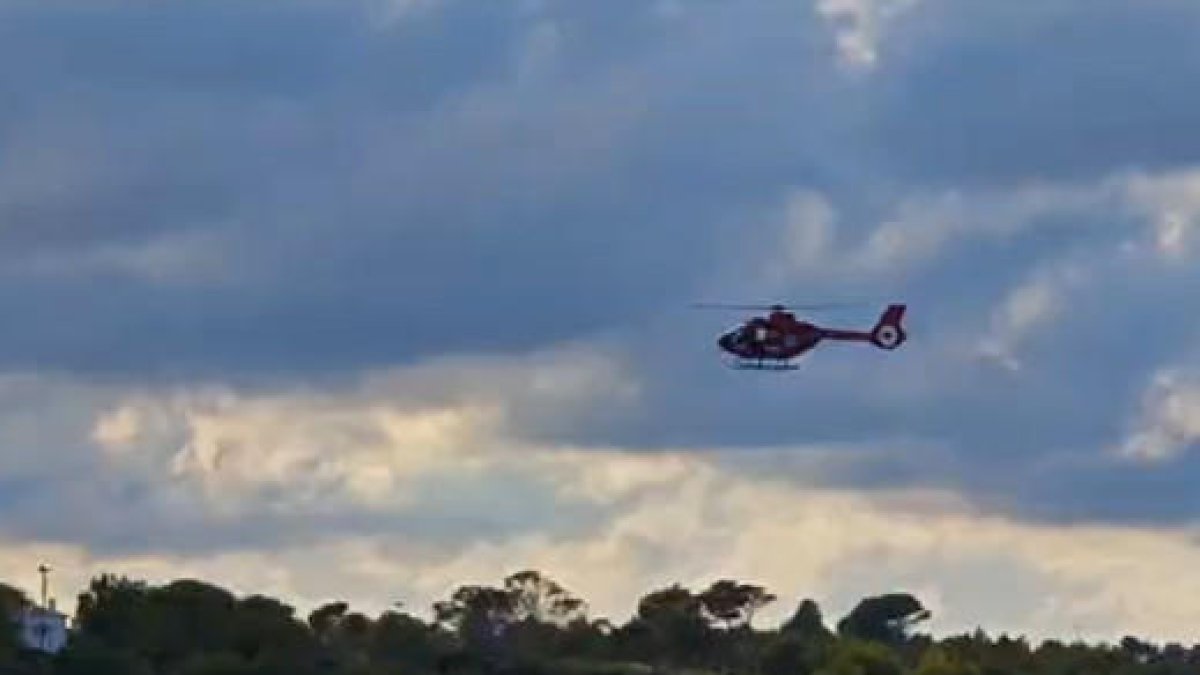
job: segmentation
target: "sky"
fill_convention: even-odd
[[[645,592],[678,582],[698,589],[722,577],[762,584],[781,598],[757,623],[765,626],[815,598],[831,623],[869,594],[911,591],[934,612],[928,629],[1065,638],[1197,641],[1200,548],[1200,320],[1192,309],[1200,281],[1199,5],[1192,0],[996,2],[978,0],[227,0],[0,0],[0,404],[0,578],[36,594],[38,563],[53,566],[52,589],[66,608],[91,577],[106,570],[156,582],[193,575],[242,593],[273,593],[304,611],[336,599],[373,613],[399,602],[421,614],[461,583],[495,583],[518,569],[538,568],[587,600],[594,615],[625,621]],[[811,317],[833,327],[869,327],[887,302],[907,302],[909,342],[893,353],[861,345],[823,344],[792,373],[749,373],[725,368],[714,339],[746,315],[690,308],[697,302],[858,303]]]

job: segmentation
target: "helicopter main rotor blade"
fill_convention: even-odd
[[[742,304],[720,303],[693,303],[691,307],[701,309],[720,309],[746,311],[768,311],[784,309],[807,311],[853,307],[867,304],[862,302],[837,302],[835,303],[800,304]]]

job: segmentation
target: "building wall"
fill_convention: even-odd
[[[18,615],[17,620],[19,637],[24,645],[28,648],[49,653],[55,653],[61,650],[66,644],[68,637],[67,617],[57,612],[39,608],[31,608],[23,611]]]

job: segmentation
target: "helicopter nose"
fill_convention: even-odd
[[[728,351],[733,351],[734,335],[731,333],[725,333],[720,336],[717,341],[718,346],[723,350]]]

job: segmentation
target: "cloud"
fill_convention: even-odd
[[[920,0],[816,0],[816,11],[834,27],[838,52],[841,59],[852,66],[870,68],[875,66],[879,59],[880,43],[887,25],[898,16],[915,8]]]
[[[473,29],[475,38],[441,50],[436,65],[423,62],[425,34],[406,24],[384,33],[362,27],[355,4],[314,3],[277,18],[266,4],[142,11],[119,4],[100,13],[104,20],[85,25],[78,5],[56,12],[10,11],[15,32],[74,29],[81,37],[64,45],[5,43],[13,58],[24,49],[58,88],[40,88],[33,113],[8,119],[5,173],[0,177],[6,292],[0,294],[0,311],[22,318],[6,336],[4,366],[20,369],[46,361],[65,371],[197,377],[383,367],[445,352],[530,350],[597,329],[630,312],[644,312],[703,273],[699,267],[658,275],[657,242],[670,242],[681,260],[712,245],[706,236],[679,237],[708,207],[688,199],[672,207],[656,200],[652,167],[628,181],[619,166],[639,163],[639,138],[656,132],[644,129],[648,100],[673,94],[658,89],[675,55],[643,74],[611,55],[591,64],[566,19],[520,15],[498,5],[483,11],[452,5],[420,16],[426,30]],[[179,46],[232,31],[219,61],[197,63]],[[88,330],[66,333],[34,308],[52,303]],[[623,14],[583,14],[585,25],[621,24]],[[149,33],[135,28],[146,15],[160,28]],[[550,76],[561,67],[580,76],[567,81]],[[105,48],[110,39],[126,45],[119,54]],[[136,346],[131,335],[156,334]],[[670,154],[652,149],[650,161]]]
[[[1013,290],[994,314],[989,333],[979,347],[981,355],[1011,370],[1019,370],[1021,365],[1016,353],[1020,342],[1029,337],[1040,325],[1053,320],[1065,310],[1069,293],[1087,280],[1084,272],[1074,265],[1066,262],[1036,273],[1029,281]]]
[[[1200,380],[1194,374],[1177,370],[1163,370],[1156,374],[1143,396],[1140,419],[1137,428],[1122,448],[1123,454],[1131,459],[1148,462],[1162,462],[1171,460],[1190,450],[1200,439]]]
[[[1080,181],[1094,179],[1121,165],[1155,172],[1190,166],[1200,151],[1187,128],[1200,105],[1200,97],[1182,83],[1195,75],[1195,46],[1185,27],[1196,21],[1198,6],[1183,0],[1168,0],[1148,12],[1116,0],[1102,0],[1085,4],[1075,2],[1028,5],[964,2],[923,3],[889,37],[897,46],[873,78],[886,83],[878,87],[870,136],[882,146],[877,155],[889,173],[936,186],[973,184],[1014,186],[1033,180]]]
[[[530,566],[545,571],[588,600],[596,613],[620,621],[629,617],[640,594],[678,580],[696,588],[728,576],[764,583],[782,599],[759,619],[761,626],[781,620],[803,596],[817,598],[833,621],[865,595],[897,589],[916,590],[938,610],[932,628],[940,633],[967,631],[984,623],[989,631],[1027,634],[1034,638],[1077,633],[1110,640],[1134,631],[1164,639],[1179,639],[1196,616],[1186,592],[1160,584],[1163,577],[1189,578],[1183,572],[1196,564],[1196,552],[1188,531],[1034,526],[979,514],[950,494],[896,491],[871,496],[746,478],[695,455],[639,456],[593,452],[575,455],[575,471],[558,473],[564,497],[581,489],[614,505],[598,527],[555,535],[531,530],[483,540],[465,536],[448,548],[419,534],[327,532],[320,540],[303,544],[212,552],[87,555],[78,548],[34,545],[8,549],[0,571],[30,588],[34,582],[24,571],[30,559],[49,559],[56,564],[58,590],[80,586],[90,573],[113,569],[157,581],[194,574],[244,592],[273,592],[308,610],[325,600],[347,599],[360,609],[379,612],[397,599],[420,614],[459,583],[497,583],[503,574]],[[617,476],[627,473],[636,480],[593,481],[594,474]],[[526,468],[536,474],[547,468],[535,462]]]
[[[922,173],[877,162],[893,138],[863,134],[883,122],[924,123],[930,112],[919,107],[897,116],[876,102],[917,106],[929,96],[902,87],[922,77],[920,54],[952,53],[982,20],[977,12],[931,4],[856,3],[746,9],[713,3],[689,6],[686,21],[662,23],[632,9],[435,3],[383,31],[372,24],[364,3],[313,2],[281,18],[266,3],[144,10],[118,4],[101,11],[66,2],[55,12],[8,8],[15,36],[69,28],[80,38],[59,45],[16,39],[5,46],[32,69],[13,84],[33,96],[29,114],[10,113],[0,202],[6,262],[0,312],[23,318],[2,338],[5,367],[49,363],[62,370],[132,377],[294,377],[393,366],[449,352],[518,353],[611,329],[637,326],[719,278],[747,278],[746,293],[763,291],[726,257],[731,246],[760,241],[757,215],[800,193],[822,201],[830,222],[787,226],[781,247],[793,268],[822,271],[779,279],[832,286],[881,284],[866,273],[907,269],[970,237],[1091,211],[1107,198],[1087,180],[1020,187],[911,185]],[[829,28],[820,16],[853,16],[863,27],[890,20],[903,7],[906,20],[895,24],[896,57],[873,83],[856,82],[816,55]],[[184,46],[227,32],[241,25],[218,60],[198,62]],[[732,108],[705,104],[712,90],[769,105]],[[35,308],[54,305],[88,330],[66,331]],[[814,261],[845,247],[856,249],[836,276]],[[444,46],[435,64],[420,57],[437,40]],[[935,142],[905,157],[941,157]],[[139,16],[156,22],[157,32],[136,31]],[[989,75],[986,62],[968,60],[959,65]],[[1023,14],[1027,21],[1050,21],[1053,12]]]
[[[325,601],[343,598],[368,611],[380,611],[397,599],[420,612],[460,583],[495,583],[507,571],[536,566],[588,599],[596,612],[621,620],[629,616],[640,594],[677,580],[697,587],[727,575],[764,583],[783,598],[760,622],[778,621],[802,597],[816,597],[834,619],[864,595],[900,588],[917,591],[937,608],[936,630],[946,634],[985,625],[990,631],[1057,637],[1076,630],[1107,639],[1133,632],[1170,640],[1195,618],[1177,588],[1163,590],[1160,580],[1197,564],[1189,527],[1038,523],[999,514],[973,494],[944,486],[911,484],[899,473],[865,491],[861,474],[848,483],[841,478],[858,462],[923,456],[917,448],[885,447],[868,454],[858,444],[766,447],[753,455],[727,448],[572,445],[558,435],[605,407],[639,408],[647,393],[622,358],[593,347],[541,354],[524,364],[498,359],[456,360],[375,374],[347,387],[248,392],[225,388],[128,391],[25,379],[11,395],[36,406],[29,413],[44,422],[77,396],[89,402],[63,447],[72,448],[70,469],[89,472],[86,483],[63,479],[60,469],[40,474],[46,489],[21,495],[1,512],[11,558],[0,559],[0,574],[32,589],[28,560],[48,560],[55,566],[58,591],[81,588],[91,574],[110,569],[158,581],[192,574],[242,591],[276,593],[306,611]],[[32,447],[15,434],[11,448]]]
[[[350,385],[321,389],[297,388],[253,391],[202,385],[132,389],[123,385],[87,385],[29,377],[10,384],[13,402],[6,404],[6,494],[0,506],[0,533],[84,545],[93,552],[200,551],[227,550],[245,546],[289,545],[320,538],[331,528],[345,532],[424,532],[436,540],[438,536],[486,538],[514,530],[586,526],[594,505],[581,497],[577,508],[556,502],[557,489],[550,478],[528,473],[524,467],[565,461],[571,446],[539,443],[574,424],[603,419],[639,403],[637,381],[617,358],[598,349],[566,348],[539,354],[528,363],[479,358],[376,374]],[[502,508],[488,502],[509,492],[522,498]],[[70,510],[90,516],[63,518]],[[53,434],[40,429],[52,419]]]
[[[1020,187],[1012,190],[956,190],[910,197],[896,206],[895,212],[871,232],[856,256],[858,265],[864,268],[886,270],[924,264],[941,256],[947,247],[966,239],[1011,239],[1036,228],[1065,227],[1086,231],[1096,227],[1082,222],[1080,216],[1093,214],[1111,202],[1112,183],[1120,178],[1093,184],[1077,185],[1052,183]]]
[[[1139,175],[1132,178],[1127,187],[1127,195],[1133,206],[1154,220],[1156,234],[1155,243],[1159,252],[1167,259],[1186,261],[1192,259],[1197,219],[1200,218],[1200,173],[1190,170],[1161,175]]]
[[[14,546],[47,546],[79,571],[108,563],[159,575],[200,571],[302,597],[436,596],[450,583],[532,559],[551,565],[613,612],[649,584],[729,572],[767,578],[785,593],[820,592],[835,605],[895,583],[928,589],[952,625],[996,622],[1046,631],[1074,625],[1170,631],[1195,617],[1150,583],[1194,564],[1185,531],[1199,513],[1188,414],[1196,323],[1187,313],[1195,283],[1195,174],[1192,3],[1170,1],[1136,11],[1109,0],[1041,5],[929,2],[711,3],[386,2],[214,3],[189,6],[64,1],[0,4],[0,56],[15,64],[0,80],[23,104],[0,111],[0,469],[0,530]],[[861,299],[869,306],[813,316],[824,325],[869,327],[887,301],[908,302],[909,343],[891,354],[862,345],[823,345],[783,378],[727,371],[712,338],[744,316],[687,312],[695,299],[806,303]],[[1165,363],[1179,376],[1146,388]],[[847,514],[848,532],[831,527],[827,513]],[[1161,459],[1130,463],[1111,447]],[[980,358],[981,346],[1019,373]]]

